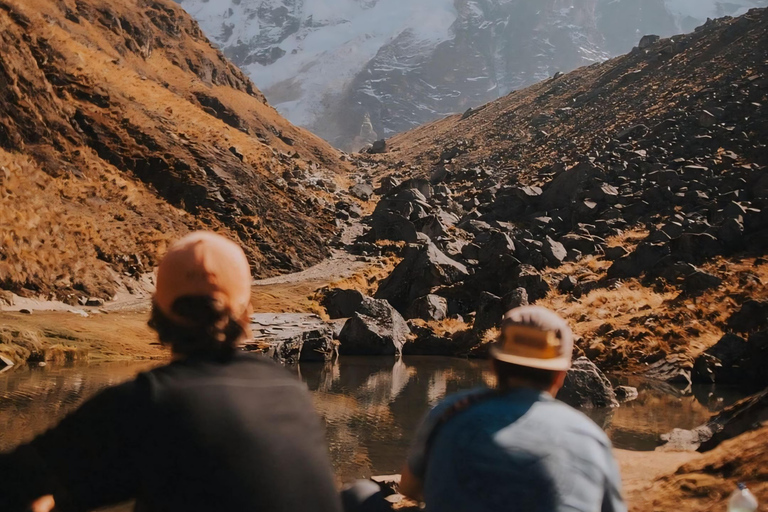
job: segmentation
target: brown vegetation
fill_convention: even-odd
[[[121,278],[151,271],[167,242],[192,229],[215,229],[243,243],[257,275],[296,270],[323,258],[334,227],[331,191],[347,166],[327,144],[282,119],[247,78],[212,47],[193,20],[171,0],[135,0],[107,1],[1,0],[0,9],[1,53],[0,71],[0,223],[5,228],[0,253],[0,287],[25,295],[51,296],[71,302],[82,296],[110,297]],[[298,176],[313,177],[303,185],[293,179]]]

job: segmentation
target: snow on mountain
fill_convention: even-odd
[[[751,7],[768,5],[766,0],[270,0],[178,0],[199,22],[204,31],[235,63],[244,69],[283,115],[343,148],[354,148],[448,114],[462,111],[563,71],[626,52],[647,32],[665,36],[692,29],[711,17],[741,14]]]

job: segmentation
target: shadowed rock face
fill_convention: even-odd
[[[693,7],[680,0],[536,0],[429,0],[417,3],[406,1],[342,0],[180,0],[181,5],[199,19],[205,31],[237,65],[243,66],[281,112],[292,121],[308,127],[337,146],[355,148],[446,115],[467,110],[563,71],[567,71],[629,51],[644,34],[670,35],[691,30],[710,17],[736,14],[751,6],[766,6],[765,0],[703,1]]]
[[[26,295],[52,292],[55,297],[73,301],[79,295],[109,298],[115,290],[116,276],[149,273],[168,242],[192,229],[214,229],[240,241],[259,275],[295,270],[323,258],[325,242],[333,230],[333,203],[315,182],[331,182],[344,165],[330,146],[279,117],[249,79],[209,43],[195,21],[170,0],[109,2],[105,1],[1,0],[0,5],[0,161],[0,222],[13,239],[0,248],[0,281],[3,287]]]

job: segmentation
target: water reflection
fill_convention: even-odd
[[[292,369],[308,384],[316,407],[325,420],[330,451],[338,475],[344,480],[399,471],[411,439],[424,413],[448,394],[494,382],[487,362],[437,357],[375,358],[345,357],[331,364],[306,363]],[[6,450],[26,441],[53,425],[62,417],[100,389],[124,381],[160,362],[134,362],[80,366],[68,368],[22,368],[0,374],[0,450]],[[707,421],[710,416],[740,398],[739,394],[711,387],[696,387],[686,391],[658,382],[623,378],[616,383],[638,387],[639,398],[615,410],[584,411],[607,430],[617,448],[651,450],[659,445],[659,435],[675,428],[693,428]]]

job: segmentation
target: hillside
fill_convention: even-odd
[[[344,185],[347,165],[329,145],[280,117],[249,79],[210,44],[192,18],[170,0],[0,0],[0,218],[3,231],[0,247],[0,288],[26,296],[61,299],[73,303],[82,297],[110,298],[124,284],[129,287],[152,269],[167,243],[191,229],[215,229],[242,242],[258,276],[298,270],[325,257],[327,240],[333,233],[337,183]]]
[[[768,10],[753,10],[743,16],[710,21],[692,34],[656,41],[625,56],[560,75],[476,109],[429,124],[388,140],[386,155],[368,155],[373,183],[382,194],[357,249],[365,254],[377,253],[371,242],[389,239],[430,246],[404,253],[405,262],[379,285],[374,297],[386,299],[407,318],[414,318],[417,343],[403,350],[482,354],[484,336],[507,307],[531,301],[553,307],[570,319],[579,337],[580,351],[606,370],[634,372],[685,384],[693,381],[738,383],[751,388],[768,385],[760,371],[766,322],[744,320],[767,310],[768,180],[766,176],[768,121],[764,111],[768,95]]]

